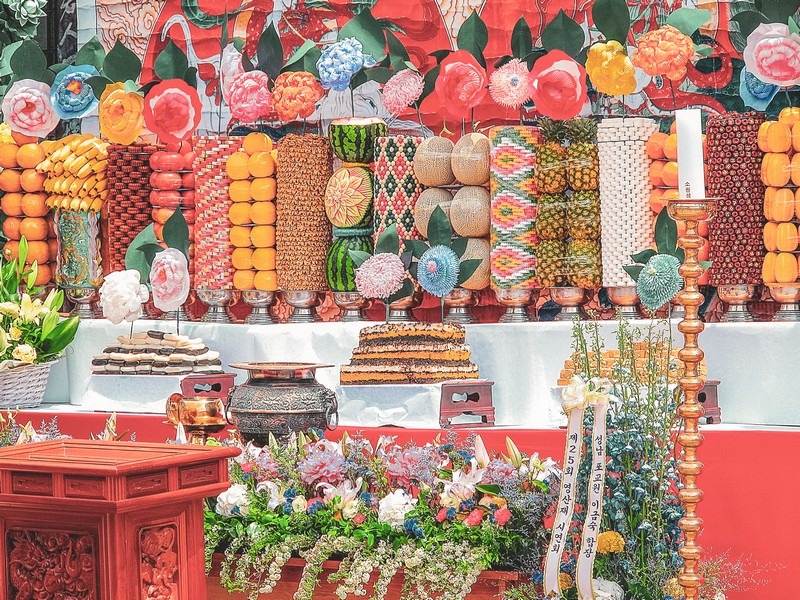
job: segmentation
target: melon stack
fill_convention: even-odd
[[[376,139],[386,136],[388,129],[385,123],[377,118],[334,119],[329,126],[329,140],[334,154],[343,164],[333,173],[326,187],[324,202],[326,215],[333,227],[334,240],[326,256],[325,267],[327,285],[334,292],[356,292],[354,266],[349,250],[355,250],[373,253],[373,212],[374,186],[371,165],[374,161]]]
[[[264,133],[254,132],[246,136],[241,150],[230,155],[225,166],[230,179],[229,194],[232,201],[228,213],[230,225],[230,241],[235,248],[231,257],[234,269],[233,284],[236,290],[246,291],[250,290],[273,291],[277,290],[276,257],[276,167],[277,151],[273,149],[272,139]]]
[[[758,147],[764,154],[762,161],[761,177],[766,189],[764,199],[764,216],[767,220],[763,233],[763,240],[767,253],[763,259],[762,276],[764,283],[792,284],[800,280],[798,224],[800,220],[800,157],[800,112],[787,108],[781,112],[777,121],[767,121],[761,124],[758,134]]]
[[[461,137],[455,145],[448,139],[439,136],[426,139],[420,144],[414,157],[414,171],[417,178],[426,188],[418,198],[414,211],[415,228],[426,239],[428,224],[435,209],[439,206],[449,218],[455,235],[468,238],[467,248],[460,260],[481,259],[481,264],[471,277],[460,286],[466,289],[479,290],[488,287],[490,278],[490,258],[491,200],[488,188],[490,176],[490,140],[485,134],[471,133]]]
[[[51,283],[57,252],[57,247],[53,225],[53,220],[47,202],[47,195],[44,191],[44,175],[36,171],[36,167],[46,157],[41,144],[29,143],[18,146],[13,143],[0,144],[0,192],[3,192],[0,202],[0,211],[5,218],[2,229],[3,233],[8,239],[3,248],[4,258],[13,259],[18,257],[19,240],[24,236],[28,243],[27,264],[36,262],[38,266],[36,286]]]

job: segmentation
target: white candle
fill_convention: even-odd
[[[705,198],[706,194],[705,187],[704,162],[702,136],[701,109],[681,109],[676,112],[676,122],[678,141],[678,173],[680,198],[684,199],[691,198]]]

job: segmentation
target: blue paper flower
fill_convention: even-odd
[[[417,520],[412,518],[404,520],[404,528],[406,532],[415,537],[420,538],[424,538],[425,536],[424,532],[419,525]]]
[[[760,80],[754,75],[743,68],[740,75],[740,95],[746,106],[750,107],[761,112],[765,111],[775,96],[780,91],[780,86],[764,82]]]
[[[346,38],[331,45],[323,51],[316,65],[320,75],[320,81],[323,88],[343,91],[347,89],[353,76],[363,67],[373,66],[376,61],[372,56],[364,54],[362,44],[354,38]]]
[[[681,263],[676,257],[665,254],[656,254],[646,263],[639,276],[637,283],[637,290],[643,305],[652,310],[656,310],[674,298],[683,286],[683,280],[678,273],[678,269]]]
[[[417,272],[417,279],[421,287],[429,293],[437,297],[443,297],[452,291],[457,283],[460,267],[459,259],[453,250],[446,246],[435,246],[425,251],[419,261]]]
[[[86,79],[100,75],[96,68],[90,65],[68,66],[56,75],[51,90],[51,101],[58,116],[63,119],[81,118],[97,106],[98,102],[90,85],[86,83]]]

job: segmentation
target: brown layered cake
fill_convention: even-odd
[[[387,323],[362,329],[359,338],[359,346],[354,350],[350,364],[342,366],[340,376],[341,385],[409,384],[428,384],[460,379],[474,379],[479,377],[478,367],[470,361],[470,348],[465,342],[465,331],[463,326],[450,323]]]

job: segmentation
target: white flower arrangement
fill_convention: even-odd
[[[148,287],[140,283],[140,273],[134,269],[114,272],[106,276],[103,284],[100,289],[100,303],[102,307],[103,316],[116,325],[124,321],[132,322],[141,317],[142,313],[142,304],[149,299]]]

